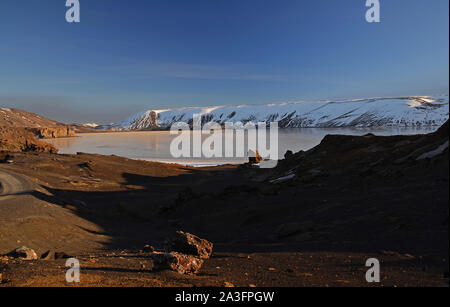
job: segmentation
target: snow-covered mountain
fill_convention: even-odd
[[[132,130],[168,129],[173,123],[182,121],[190,124],[194,114],[201,114],[203,122],[215,121],[220,124],[227,122],[278,122],[280,128],[295,127],[377,127],[391,126],[403,127],[443,125],[449,119],[449,96],[421,96],[415,97],[377,98],[331,101],[307,101],[253,105],[221,106],[194,108],[178,108],[162,110],[149,110],[134,115],[116,124],[102,126],[103,129]]]
[[[95,123],[82,123],[84,124],[79,124],[87,128],[97,128],[99,125]]]

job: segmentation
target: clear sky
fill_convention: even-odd
[[[106,123],[122,119],[138,111],[155,108],[233,104],[249,104],[312,99],[346,98],[386,96],[448,94],[449,82],[449,0],[381,0],[381,23],[366,23],[365,18],[365,0],[81,0],[81,22],[69,24],[65,20],[65,0],[0,0],[0,106],[18,108],[40,113],[55,120]]]

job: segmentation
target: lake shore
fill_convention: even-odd
[[[245,144],[236,143],[236,138],[231,139],[234,149],[243,147],[244,156],[233,158],[193,158],[192,148],[190,157],[173,158],[170,147],[171,142],[175,139],[176,135],[171,135],[169,131],[125,131],[121,132],[112,132],[79,134],[77,138],[63,138],[44,140],[59,149],[59,153],[68,154],[75,154],[79,152],[106,155],[116,155],[132,159],[159,162],[177,163],[187,165],[208,166],[230,164],[244,164],[248,159],[246,145],[248,141],[245,135]],[[397,135],[424,134],[436,131],[440,127],[423,127],[419,128],[386,128],[382,129],[358,128],[284,128],[278,130],[278,159],[282,159],[287,151],[297,152],[301,150],[308,150],[319,144],[324,137],[328,134],[363,135],[370,133],[378,135]],[[202,135],[203,142],[209,135]],[[224,144],[230,139],[222,139]],[[191,145],[193,143],[191,131]],[[226,156],[222,149],[222,156]]]

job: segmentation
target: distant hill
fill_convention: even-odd
[[[22,127],[32,128],[55,127],[66,126],[65,124],[52,120],[46,118],[34,113],[27,112],[22,110],[6,108],[0,108],[0,126],[12,128],[24,128]]]
[[[100,125],[93,123],[71,123],[70,125],[75,132],[78,133],[90,133],[99,132],[103,132],[106,130],[99,130],[98,127],[102,127]]]

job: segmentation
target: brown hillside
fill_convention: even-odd
[[[37,114],[15,109],[4,108],[0,108],[0,126],[9,127],[27,127],[31,128],[52,127],[64,126],[65,124],[52,120],[48,119]]]

